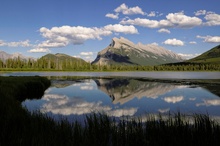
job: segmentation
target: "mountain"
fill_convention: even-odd
[[[202,54],[196,57],[186,61],[186,62],[195,63],[209,63],[220,64],[220,45],[217,46]]]
[[[0,59],[4,61],[10,58],[11,58],[11,54],[9,54],[3,51],[0,51]]]
[[[18,57],[22,60],[34,59],[33,60],[35,59],[32,57],[28,57],[23,55],[19,53],[9,54],[5,52],[0,50],[0,60],[4,61],[8,59],[17,59]]]
[[[86,63],[86,61],[80,58],[73,57],[65,54],[59,53],[55,54],[48,54],[41,57],[40,59],[51,60],[57,60],[58,59],[60,61],[64,61],[69,60],[67,61],[77,62]]]
[[[146,45],[140,43],[136,44],[122,37],[120,38],[114,38],[112,39],[112,43],[107,47],[98,53],[97,57],[96,58],[92,63],[93,64],[98,64],[102,65],[115,64],[136,65],[157,65],[161,64],[179,62],[184,60],[178,55],[162,47],[155,45],[150,44]]]

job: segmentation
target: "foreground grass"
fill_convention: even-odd
[[[32,92],[34,95],[38,92],[43,91],[48,87],[49,83],[47,79],[39,77],[0,77],[0,131],[1,129],[0,138],[0,145],[78,145],[76,146],[85,145],[98,145],[102,146],[109,145],[120,145],[118,146],[129,145],[219,145],[220,141],[220,124],[214,121],[207,115],[200,115],[194,114],[189,118],[182,114],[178,113],[169,116],[166,119],[159,115],[159,118],[149,115],[146,120],[138,119],[139,120],[125,118],[117,120],[104,114],[93,114],[85,116],[84,123],[79,123],[77,120],[70,123],[65,119],[58,122],[55,121],[51,118],[37,112],[31,113],[22,108],[19,100],[24,99],[19,97],[22,95],[31,95]],[[32,90],[30,94],[28,90]]]

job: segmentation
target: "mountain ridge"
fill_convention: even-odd
[[[5,52],[1,50],[0,51],[0,58],[2,61],[6,61],[8,59],[17,59],[18,57],[22,60],[26,60],[30,59],[35,60],[35,58],[31,57],[29,57],[25,56],[20,53],[16,53],[10,54]]]
[[[54,60],[58,59],[62,61],[68,60],[75,61],[80,61],[84,63],[86,63],[86,61],[80,58],[77,58],[66,54],[60,53],[53,54],[49,53],[50,54],[47,54],[41,57],[40,59],[45,59]]]
[[[150,44],[146,45],[143,44],[139,42],[140,43],[135,44],[132,42],[122,37],[120,38],[115,38],[117,37],[113,38],[111,43],[104,49],[99,52],[96,58],[92,63],[93,64],[105,65],[105,61],[107,63],[106,64],[129,65],[157,65],[161,63],[161,59],[159,60],[156,58],[162,57],[162,63],[165,65],[175,65],[182,64],[180,65],[197,64],[220,64],[220,45],[218,45],[196,57],[185,61],[180,61],[168,63],[165,61],[167,58],[163,56],[170,56],[178,59],[182,59],[178,55],[174,53],[169,53],[172,51],[167,50],[162,47],[155,45]],[[45,59],[53,59],[57,58],[62,61],[63,60],[68,60],[86,62],[86,61],[81,58],[77,58],[66,54],[60,53],[53,54],[49,53],[39,58],[40,59],[44,58]],[[27,57],[19,53],[10,54],[0,50],[0,60],[4,62],[8,59],[17,59],[18,57],[22,60],[27,60],[29,59],[34,60],[38,60],[35,58],[31,57]],[[146,62],[151,63],[153,62],[155,64],[145,64]],[[145,59],[147,58],[148,60]]]
[[[198,56],[194,58],[188,60],[185,62],[194,63],[212,63],[216,64],[217,62],[219,65],[220,61],[220,45],[218,45],[214,47]]]
[[[102,50],[98,53],[96,59],[91,63],[94,64],[99,64],[103,65],[114,64],[137,65],[157,65],[161,64],[178,62],[183,60],[180,56],[162,47],[155,45],[150,44],[146,45],[145,45],[141,43],[134,44],[134,43],[127,39],[122,37],[118,38],[114,37],[111,42],[109,46]]]

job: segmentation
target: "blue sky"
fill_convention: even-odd
[[[52,0],[1,0],[0,5],[0,50],[10,53],[20,53],[26,56],[30,56],[38,58],[48,53],[64,53],[73,56],[77,56],[90,61],[94,60],[98,52],[105,48],[110,44],[113,37],[124,37],[135,43],[141,42],[143,44],[153,44],[158,45],[181,55],[186,58],[191,58],[208,50],[215,46],[220,44],[220,1],[218,0],[138,0],[64,0],[60,1]]]

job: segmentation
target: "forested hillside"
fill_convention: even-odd
[[[208,64],[206,63],[213,64],[220,64],[220,45],[219,45],[215,47],[200,55],[194,58],[187,61],[185,62],[197,63],[201,63]]]
[[[220,71],[220,64],[213,64],[191,63],[179,63],[162,65],[154,66],[129,65],[99,65],[91,64],[82,60],[76,61],[69,59],[63,59],[57,58],[55,59],[51,58],[51,59],[43,57],[39,59],[35,60],[30,59],[28,60],[21,60],[19,57],[15,59],[9,59],[5,61],[0,60],[0,71]]]
[[[18,57],[19,58],[10,59],[4,60],[6,61],[0,60],[0,69],[3,70],[82,70],[87,69],[90,65],[90,63],[88,63],[85,61],[81,59],[76,58],[63,54],[58,54],[54,55],[52,54],[48,54],[36,60],[33,59],[23,60]]]

